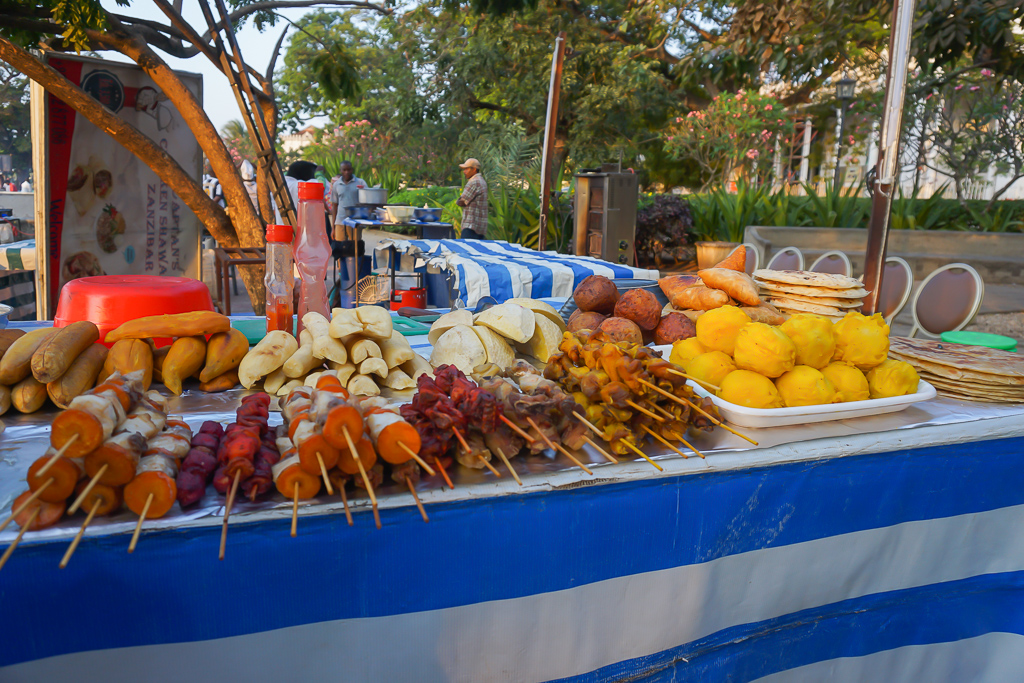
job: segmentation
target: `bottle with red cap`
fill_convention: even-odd
[[[267,331],[281,330],[292,334],[294,330],[293,325],[293,295],[294,283],[292,250],[293,232],[292,225],[268,225],[266,237],[266,272],[265,276]]]
[[[317,312],[330,319],[326,283],[327,265],[332,253],[325,226],[324,190],[322,182],[298,182],[299,205],[297,212],[298,228],[293,247],[294,258],[301,279],[300,296],[298,304],[299,330],[303,329],[302,318],[307,312]]]

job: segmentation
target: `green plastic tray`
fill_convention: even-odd
[[[1000,350],[1004,350],[1014,352],[1017,346],[1017,340],[1013,338],[1001,335],[971,331],[949,331],[941,334],[942,341],[950,343],[979,346]]]

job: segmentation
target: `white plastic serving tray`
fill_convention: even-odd
[[[768,409],[750,408],[722,400],[689,379],[688,383],[699,396],[710,397],[718,408],[722,418],[734,425],[751,428],[762,428],[805,424],[877,415],[898,412],[915,403],[932,399],[937,395],[934,386],[921,379],[916,393],[902,396],[834,404]],[[671,353],[671,345],[654,346],[653,348],[662,351],[666,361]]]

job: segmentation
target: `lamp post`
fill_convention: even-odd
[[[841,188],[840,181],[840,167],[845,126],[845,115],[848,104],[854,97],[856,81],[845,76],[836,83],[836,96],[840,103],[840,126],[833,188],[838,192]]]

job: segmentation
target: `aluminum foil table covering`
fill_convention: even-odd
[[[512,463],[524,484],[520,488],[497,459],[493,463],[503,475],[500,479],[485,469],[476,470],[454,465],[448,468],[455,490],[446,489],[440,474],[430,477],[424,471],[418,491],[424,506],[436,502],[466,500],[664,476],[766,465],[787,460],[820,458],[862,452],[878,452],[894,448],[910,448],[997,437],[1001,429],[1008,435],[1024,434],[1024,407],[962,402],[942,398],[920,403],[898,413],[811,425],[742,430],[759,443],[756,447],[723,429],[693,435],[692,444],[706,456],[683,458],[649,438],[643,450],[664,468],[662,473],[638,457],[613,464],[588,446],[576,456],[594,471],[589,476],[563,456],[552,454],[512,458]],[[26,489],[25,476],[30,464],[44,453],[49,443],[49,426],[57,410],[52,407],[27,416],[11,412],[3,417],[7,429],[0,437],[0,517],[7,518],[13,499]],[[190,390],[168,402],[169,414],[183,417],[196,431],[205,420],[232,423],[240,398],[248,392],[239,389],[213,394]],[[146,521],[142,529],[221,525],[225,500],[210,486],[200,504],[183,511],[176,504],[164,518]],[[254,503],[240,498],[231,512],[232,525],[291,515],[291,502],[273,491]],[[128,511],[108,518],[96,518],[85,536],[132,533],[137,518]],[[80,514],[43,531],[25,533],[23,543],[72,538],[82,521]],[[340,498],[322,493],[318,499],[300,502],[300,516],[314,514],[344,514]],[[377,491],[380,508],[410,506],[415,503],[406,489],[388,481]],[[353,512],[368,510],[370,500],[359,490],[348,497]],[[18,532],[14,524],[0,535],[0,544],[10,543]],[[282,423],[275,401],[270,417],[271,427]],[[858,447],[852,447],[856,436],[878,434],[877,439],[857,439]],[[930,429],[947,425],[960,425],[952,430]],[[392,398],[408,400],[412,391]]]

